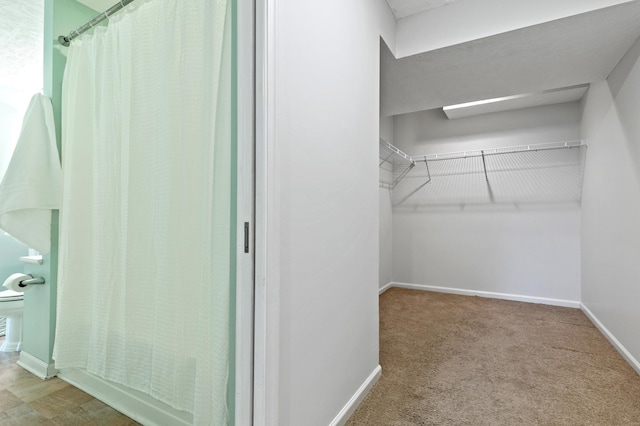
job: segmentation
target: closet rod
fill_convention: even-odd
[[[72,31],[66,36],[62,35],[58,37],[59,43],[64,46],[69,46],[71,41],[79,36],[83,33],[89,30],[98,24],[123,8],[135,0],[120,0],[120,1],[103,12],[85,24]]]
[[[462,152],[456,152],[437,154],[432,154],[417,156],[412,156],[411,159],[416,162],[439,161],[496,155],[518,153],[565,149],[578,148],[587,145],[580,141],[563,142],[562,145],[552,144],[544,144],[524,146],[514,147],[497,148],[483,151],[478,150]]]

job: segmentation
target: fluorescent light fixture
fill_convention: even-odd
[[[534,93],[528,93],[488,99],[452,105],[443,107],[443,110],[449,119],[452,119],[517,109],[576,101],[582,98],[588,88],[588,84],[584,84]]]
[[[523,98],[530,96],[530,94],[522,94],[520,95],[516,95],[497,98],[476,101],[464,103],[448,106],[443,107],[444,112],[460,109],[473,107],[483,105],[511,100]]]

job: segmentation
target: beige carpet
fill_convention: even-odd
[[[640,378],[598,331],[580,310],[507,301],[392,288],[380,296],[381,379],[348,422],[349,426],[368,425],[640,425]]]

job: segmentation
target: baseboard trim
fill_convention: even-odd
[[[16,364],[40,378],[44,380],[49,379],[57,375],[58,371],[55,367],[53,363],[49,364],[45,362],[23,350],[20,353],[20,357]]]
[[[378,365],[337,415],[330,424],[330,426],[344,426],[357,408],[380,378],[383,369]]]
[[[143,393],[108,381],[80,369],[71,368],[61,370],[58,375],[59,378],[100,400],[134,420],[142,424],[150,426],[160,426],[165,425],[186,426],[193,424],[192,414],[176,410],[168,405]]]
[[[630,365],[635,370],[638,375],[640,375],[640,363],[624,346],[585,305],[581,303],[580,308],[596,327],[606,338],[611,344],[622,356]]]
[[[393,286],[395,284],[392,282],[390,282],[379,288],[379,293],[380,295],[384,293],[387,290]]]
[[[556,306],[574,308],[579,309],[581,304],[576,301],[529,296],[503,293],[490,292],[464,289],[444,287],[420,284],[415,284],[394,282],[391,286],[402,288],[445,293],[498,299],[524,302],[529,303],[543,304]]]

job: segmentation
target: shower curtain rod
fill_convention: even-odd
[[[58,37],[58,40],[61,45],[68,47],[71,41],[79,36],[83,33],[89,30],[98,24],[123,8],[135,0],[120,0],[120,1],[85,24],[72,31],[66,36],[62,35]]]

